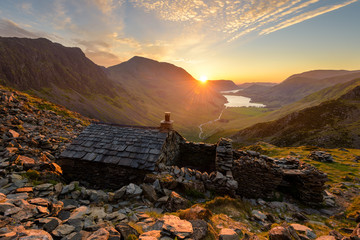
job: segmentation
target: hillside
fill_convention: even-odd
[[[207,84],[215,90],[220,92],[221,91],[226,91],[239,89],[239,88],[233,81],[229,80],[209,80],[208,79]]]
[[[253,85],[267,86],[271,87],[277,85],[277,83],[267,82],[245,82],[247,83],[238,84],[238,87],[242,89],[244,89],[252,86]]]
[[[359,185],[356,175],[359,170],[359,149],[317,149],[313,147],[280,148],[267,144],[260,144],[233,151],[235,157],[242,159],[233,161],[238,171],[245,173],[244,179],[251,178],[251,183],[238,182],[241,190],[251,194],[254,186],[259,187],[273,188],[274,184],[273,179],[279,173],[291,175],[295,174],[306,182],[310,181],[313,185],[305,185],[304,192],[308,197],[320,176],[329,178],[323,196],[324,201],[317,205],[305,205],[289,195],[276,190],[271,198],[248,199],[239,195],[230,196],[216,195],[209,191],[204,191],[203,181],[223,184],[230,178],[219,172],[207,173],[185,167],[169,166],[165,171],[147,174],[141,185],[131,183],[119,189],[97,189],[83,181],[67,182],[63,177],[63,170],[57,163],[59,154],[70,144],[89,123],[89,119],[68,110],[63,107],[0,85],[0,169],[1,173],[0,186],[0,213],[1,223],[0,239],[159,239],[163,238],[176,239],[238,239],[242,238],[263,240],[279,237],[286,240],[290,231],[294,239],[322,238],[340,240],[344,238],[355,239],[360,238],[359,212]],[[307,157],[313,149],[325,151],[333,156],[334,162],[318,162]],[[343,96],[343,100],[352,100],[360,94],[357,90]],[[279,181],[285,189],[291,178]],[[301,185],[291,185],[292,189],[302,188]],[[242,177],[234,168],[234,176]],[[223,192],[224,188],[218,188],[213,190]],[[307,166],[299,171],[299,166]],[[206,145],[196,143],[197,147]]]
[[[135,112],[129,107],[129,101],[131,98],[121,85],[110,80],[102,68],[91,61],[85,55],[79,48],[69,48],[42,38],[38,39],[14,38],[0,38],[0,80],[2,84],[40,96],[47,99],[52,102],[65,106],[86,116],[104,121],[128,123],[135,123],[131,117]],[[128,116],[123,113],[127,112]]]
[[[343,83],[360,77],[360,71],[328,70],[316,70],[314,71],[297,74],[291,76],[281,83],[266,90],[261,88],[257,91],[244,89],[239,95],[249,97],[251,98],[253,102],[259,102],[264,104],[270,107],[277,108],[297,101],[312,93],[316,92],[322,89],[335,85],[339,83]]]
[[[164,111],[171,111],[177,128],[191,133],[196,126],[202,122],[217,116],[226,100],[218,93],[205,85],[202,85],[183,69],[167,63],[160,63],[156,61],[139,57],[135,57],[125,62],[107,69],[97,65],[87,58],[79,48],[69,48],[45,39],[7,38],[0,38],[0,80],[2,84],[45,98],[50,101],[67,107],[86,116],[106,122],[125,124],[157,126],[162,119]]]
[[[255,142],[261,140],[280,146],[290,146],[311,145],[330,148],[339,147],[347,147],[360,148],[360,142],[359,136],[360,130],[360,86],[357,86],[336,99],[324,102],[319,105],[301,110],[290,114],[277,120],[269,122],[255,124],[255,125],[242,130],[231,137],[238,142],[247,143]]]
[[[109,76],[114,82],[119,83],[124,87],[126,91],[131,93],[133,97],[141,103],[141,108],[142,114],[155,120],[153,124],[158,124],[159,118],[166,111],[170,111],[177,127],[184,129],[184,126],[196,129],[198,124],[214,117],[220,112],[226,100],[221,94],[214,90],[206,84],[201,83],[195,79],[187,72],[183,69],[171,64],[136,56],[129,60],[120,64],[107,68],[107,72]]]

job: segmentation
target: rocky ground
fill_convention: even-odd
[[[273,199],[246,199],[236,195],[232,197],[218,196],[211,192],[200,193],[191,183],[191,177],[197,174],[185,168],[172,167],[161,173],[150,174],[141,185],[130,184],[115,191],[106,189],[99,190],[91,189],[91,186],[77,182],[66,183],[61,176],[61,169],[56,163],[55,159],[71,140],[79,134],[90,121],[63,108],[18,92],[0,88],[0,134],[1,138],[0,153],[0,239],[7,239],[123,239],[270,239],[274,240],[309,239],[360,239],[360,225],[355,226],[360,220],[360,207],[359,190],[360,186],[357,157],[352,163],[355,167],[350,175],[342,174],[351,180],[341,181],[337,176],[331,177],[325,196],[325,202],[315,207],[308,206],[280,193],[275,194]],[[329,164],[335,164],[340,161],[336,157],[332,158],[324,153],[313,153],[311,157],[320,162],[322,170],[327,172]],[[170,173],[175,173],[186,188],[181,191],[173,191],[176,181],[169,181]],[[344,172],[350,172],[347,167]]]

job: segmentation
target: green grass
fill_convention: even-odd
[[[344,151],[337,149],[327,149],[316,147],[307,146],[293,147],[277,147],[267,143],[261,142],[254,145],[249,146],[244,149],[254,150],[271,157],[281,158],[290,155],[296,156],[301,160],[308,163],[313,165],[323,172],[327,173],[330,183],[334,184],[345,181],[341,178],[352,174],[357,175],[360,170],[360,164],[353,161],[354,157],[360,155],[360,149],[345,149],[348,151]],[[333,155],[334,161],[333,163],[325,163],[312,160],[307,157],[312,150],[318,150],[325,151]]]

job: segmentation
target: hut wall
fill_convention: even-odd
[[[121,187],[130,183],[134,183],[138,184],[142,183],[145,175],[148,171],[141,170],[130,168],[120,166],[112,164],[86,161],[75,159],[63,159],[58,160],[59,165],[62,167],[63,172],[63,176],[66,181],[78,181],[88,183],[92,188],[97,189],[111,189],[113,190],[121,188]]]

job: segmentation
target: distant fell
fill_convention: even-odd
[[[213,88],[214,90],[218,91],[222,91],[235,90],[240,88],[232,81],[230,80],[209,80],[208,82],[207,80],[207,84]]]
[[[279,83],[265,82],[245,82],[247,83],[238,84],[238,87],[242,89],[248,88],[254,85],[262,86],[266,86],[271,87],[276,85]]]
[[[291,76],[281,83],[270,88],[268,88],[265,92],[263,88],[256,91],[252,89],[245,89],[239,94],[243,96],[249,97],[255,102],[260,102],[265,104],[270,107],[280,107],[297,101],[303,98],[308,95],[325,88],[335,85],[339,83],[344,83],[360,77],[360,71],[331,70],[317,70],[298,74],[296,74]]]
[[[345,147],[354,148],[360,148],[360,140],[359,136],[360,132],[360,79],[356,79],[350,84],[346,83],[335,87],[330,94],[334,97],[318,105],[306,108],[302,110],[291,113],[283,117],[273,121],[256,124],[250,127],[243,129],[231,137],[236,141],[243,143],[254,143],[258,141],[265,141],[278,146],[293,146],[310,145],[331,148]],[[321,90],[318,95],[325,94]],[[326,91],[331,92],[331,87]],[[339,96],[340,92],[343,95]]]

